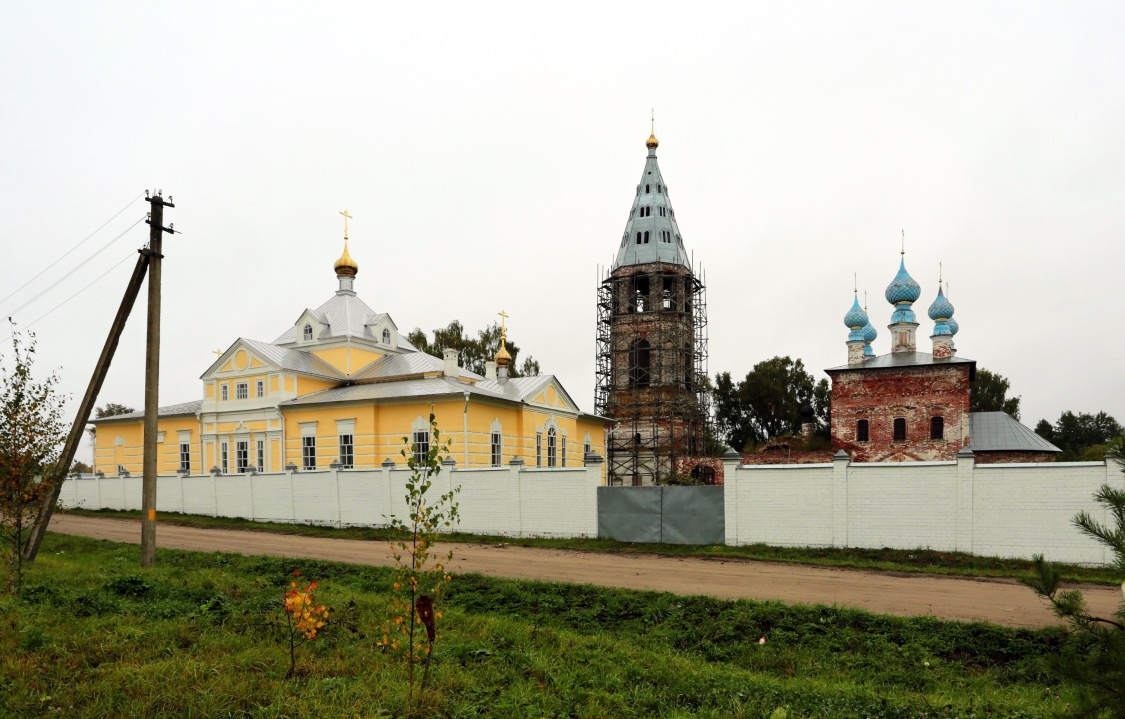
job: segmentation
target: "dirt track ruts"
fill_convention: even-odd
[[[594,552],[480,544],[442,543],[454,551],[454,571],[477,572],[488,576],[591,584],[600,586],[708,595],[723,598],[772,599],[792,603],[839,605],[899,616],[929,615],[953,620],[983,620],[1010,626],[1042,626],[1058,622],[1038,597],[1014,580],[966,578],[755,561]],[[158,523],[157,547],[320,559],[383,566],[391,564],[386,542],[308,537],[255,531],[201,528]],[[130,543],[139,543],[139,521],[60,514],[51,519],[51,531]],[[1083,588],[1093,613],[1108,616],[1122,597],[1119,588],[1086,584]]]

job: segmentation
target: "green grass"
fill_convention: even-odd
[[[911,550],[848,548],[806,548],[780,547],[758,544],[731,547],[724,545],[686,545],[627,543],[604,539],[515,538],[472,534],[453,533],[445,536],[449,541],[513,545],[585,551],[690,556],[731,560],[754,560],[890,571],[985,577],[1025,577],[1033,574],[1030,560],[987,557],[955,552],[943,552],[924,549]],[[201,515],[161,513],[158,521],[184,526],[235,529],[343,539],[382,540],[394,536],[390,530],[358,527],[348,528],[252,521],[238,518],[220,518]],[[1108,568],[1058,564],[1062,578],[1066,581],[1120,585],[1120,574]],[[73,509],[65,512],[79,515],[139,519],[140,511],[96,510]]]
[[[1072,698],[1072,691],[1051,679],[1048,659],[1067,640],[1059,630],[1023,630],[924,618],[902,619],[852,610],[717,599],[457,575],[443,605],[433,671],[433,693],[422,717],[767,717],[780,706],[792,717],[1045,717]],[[386,615],[392,573],[388,569],[318,561],[160,550],[156,568],[139,570],[137,546],[50,534],[27,576],[22,597],[0,596],[0,716],[135,717],[394,717],[406,715],[403,660],[374,647]],[[300,646],[300,676],[286,682],[287,656],[280,640],[264,628],[293,569],[320,581],[320,599],[350,621],[332,625],[312,643]]]

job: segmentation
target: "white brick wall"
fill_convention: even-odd
[[[388,516],[406,517],[405,486],[411,475],[407,469],[382,469],[374,470],[329,470],[310,472],[188,477],[168,476],[158,477],[157,512],[179,512],[280,522],[293,522],[342,526],[386,526]],[[507,536],[597,537],[596,487],[601,483],[599,463],[587,467],[542,469],[501,468],[495,469],[444,470],[436,476],[431,493],[443,494],[459,484],[459,531]],[[59,497],[61,506],[94,509],[140,509],[141,478],[108,477],[100,479],[67,479]]]
[[[988,556],[1028,558],[1039,552],[1052,561],[1097,564],[1109,563],[1109,551],[1080,533],[1071,522],[1081,509],[1108,523],[1107,513],[1092,498],[1102,483],[1125,488],[1125,477],[1116,463],[975,464],[970,457],[950,462],[860,463],[837,459],[833,464],[741,466],[731,462],[725,466],[726,526],[727,544],[764,543],[783,546],[839,546],[959,551]]]

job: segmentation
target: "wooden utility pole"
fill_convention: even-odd
[[[29,563],[35,559],[60,494],[63,480],[71,465],[114,355],[127,320],[144,279],[148,265],[148,256],[146,250],[139,250],[140,254],[101,353],[56,467],[57,481],[42,507],[38,520],[32,529],[25,552],[25,558]]]
[[[149,245],[147,249],[149,269],[148,274],[148,304],[145,375],[144,439],[142,494],[141,567],[148,567],[155,563],[156,531],[158,403],[161,284],[162,238],[164,232],[172,233],[173,229],[162,227],[164,206],[174,207],[170,200],[166,203],[162,197],[162,191],[158,190],[154,196],[146,198],[152,207],[148,223],[150,227]]]

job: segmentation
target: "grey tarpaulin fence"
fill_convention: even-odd
[[[598,511],[598,536],[619,541],[682,544],[722,544],[725,538],[724,493],[722,486],[694,486],[616,487],[602,486],[597,489]]]

